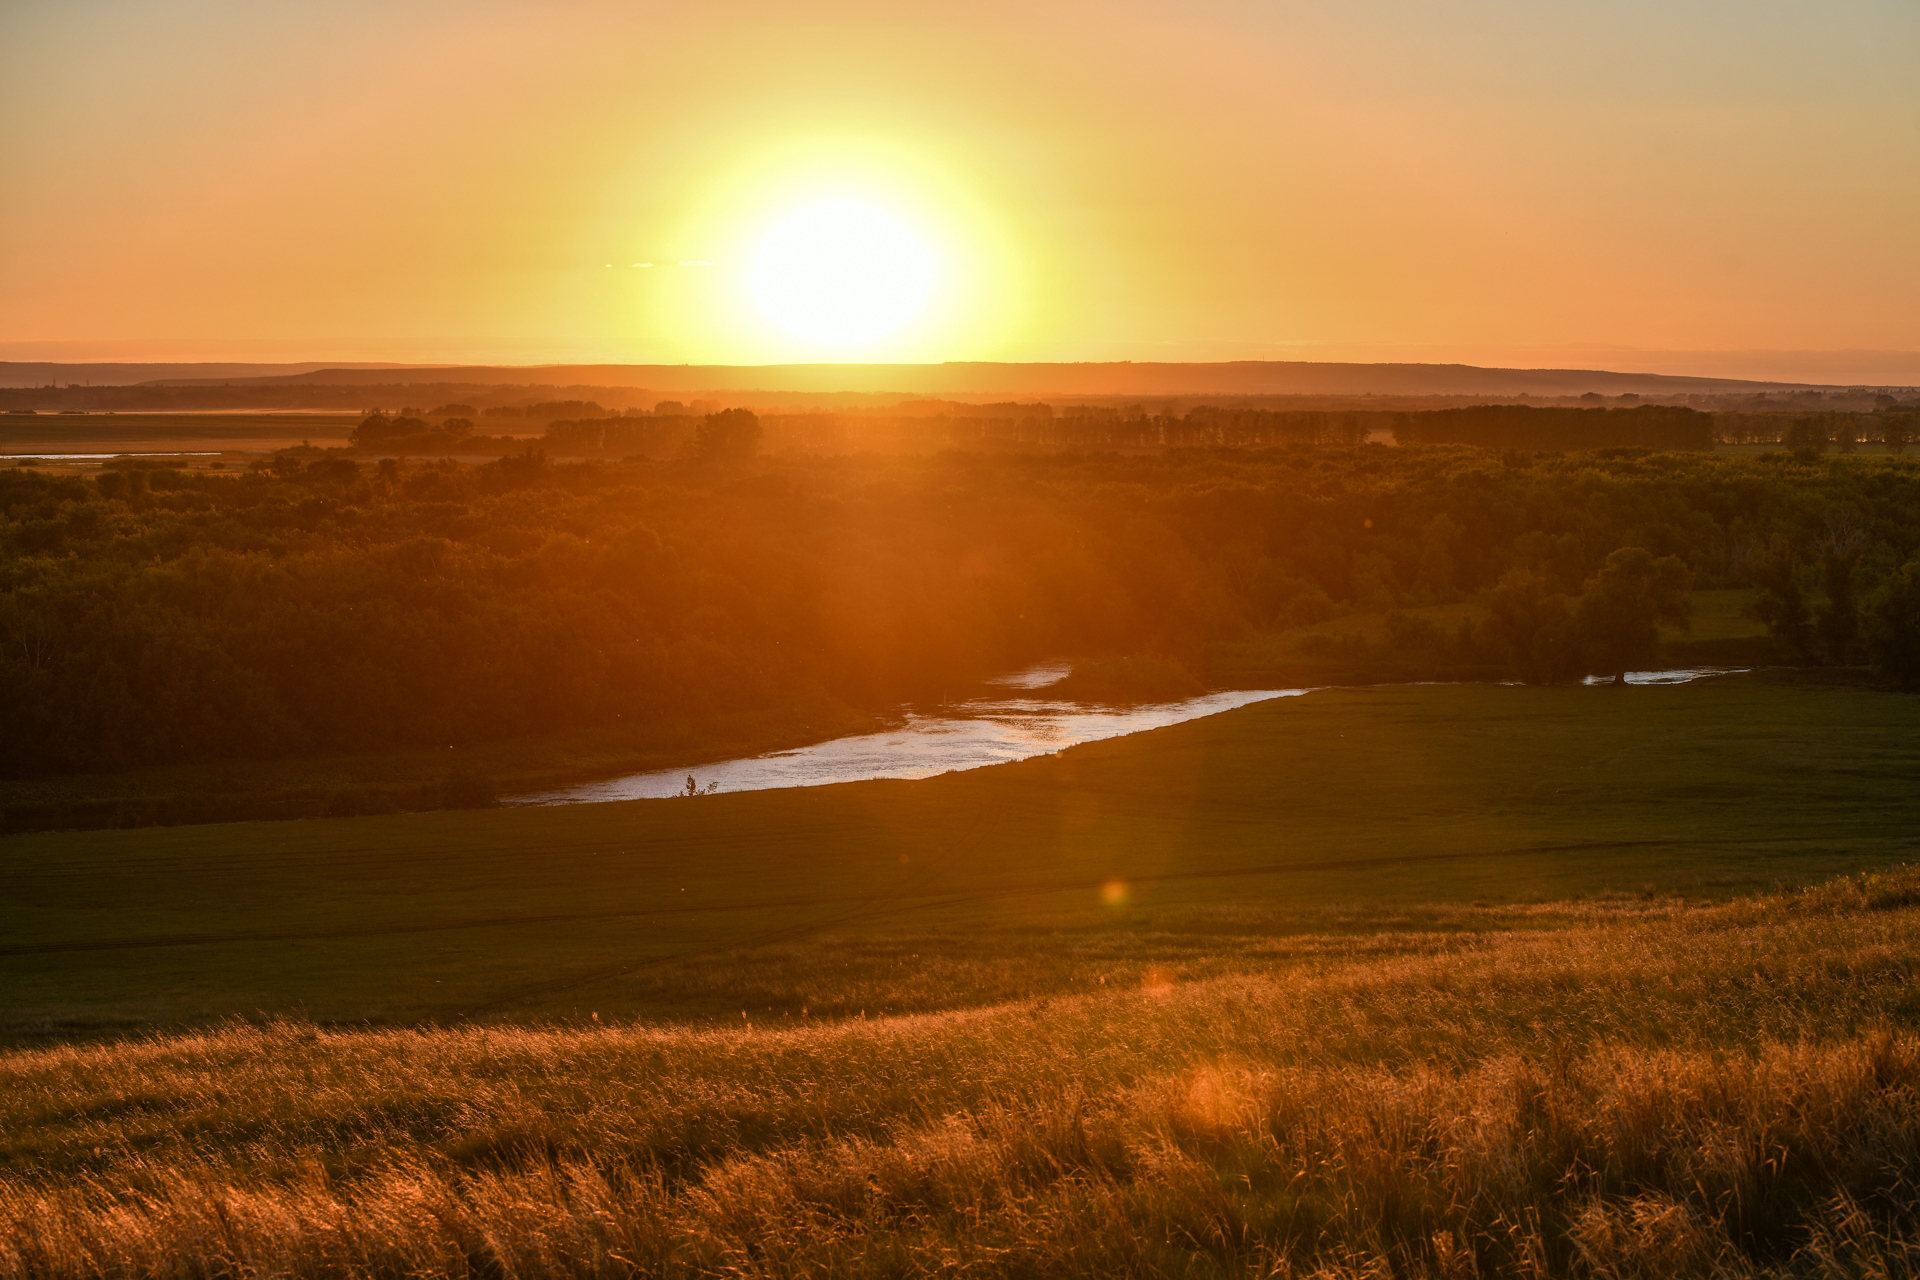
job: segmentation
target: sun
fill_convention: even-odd
[[[785,215],[766,232],[752,258],[749,274],[750,291],[764,316],[783,331],[808,342],[837,347],[857,346],[892,335],[926,312],[938,281],[938,263],[924,240],[899,219],[877,207],[849,200],[826,200]]]

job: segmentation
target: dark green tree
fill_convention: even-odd
[[[1520,678],[1530,684],[1545,684],[1568,680],[1580,675],[1580,650],[1572,623],[1572,610],[1565,596],[1552,591],[1546,579],[1533,570],[1519,569],[1509,572],[1490,595],[1484,635],[1489,646],[1506,658]]]
[[[1873,611],[1867,637],[1869,653],[1876,671],[1905,689],[1920,690],[1920,561],[1909,561],[1888,580]]]
[[[1838,664],[1846,663],[1859,634],[1859,617],[1852,582],[1857,555],[1842,555],[1829,546],[1822,551],[1822,576],[1827,602],[1817,615],[1816,625],[1822,649],[1828,661]]]
[[[1692,572],[1677,556],[1655,557],[1642,547],[1625,547],[1610,553],[1597,576],[1589,580],[1574,613],[1575,627],[1586,652],[1586,665],[1596,673],[1612,675],[1616,683],[1624,683],[1627,670],[1651,666],[1658,656],[1660,623],[1684,627],[1690,623]]]
[[[1854,651],[1859,635],[1859,611],[1853,588],[1854,571],[1861,556],[1871,541],[1866,525],[1851,507],[1841,506],[1830,516],[1826,535],[1822,541],[1822,579],[1827,601],[1817,617],[1817,630],[1825,655],[1830,662],[1841,664],[1856,660]]]
[[[1761,622],[1790,658],[1806,665],[1815,661],[1815,631],[1812,614],[1798,580],[1795,559],[1787,539],[1775,538],[1767,552],[1756,561],[1749,577],[1761,593],[1750,607],[1751,615]]]

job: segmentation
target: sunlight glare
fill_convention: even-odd
[[[841,346],[863,343],[891,334],[924,311],[937,280],[935,259],[921,239],[894,217],[873,207],[848,201],[829,201],[801,209],[778,222],[761,242],[752,262],[750,281],[754,297],[765,317],[792,335],[813,342]]]

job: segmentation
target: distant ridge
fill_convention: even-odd
[[[1815,384],[1574,369],[1511,369],[1452,364],[1236,361],[1213,363],[1019,363],[708,365],[606,364],[516,366],[331,366],[276,373],[210,373],[182,369],[145,380],[150,385],[192,386],[224,383],[236,385],[538,385],[643,387],[660,392],[726,391],[1008,395],[1422,395],[1559,396],[1584,394],[1753,392],[1805,388]]]
[[[381,369],[419,372],[425,367],[405,364],[316,362],[266,363],[228,362],[93,362],[73,363],[0,361],[0,388],[31,388],[53,383],[63,387],[71,383],[102,385],[130,385],[166,381],[229,382],[294,377],[321,371],[340,372]]]

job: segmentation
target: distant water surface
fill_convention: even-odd
[[[1028,697],[985,698],[942,709],[940,714],[907,713],[900,725],[886,731],[840,738],[796,749],[683,769],[655,771],[511,798],[507,804],[554,805],[671,797],[684,794],[690,774],[699,788],[724,792],[810,786],[879,779],[917,779],[1022,760],[1080,744],[1174,725],[1259,702],[1305,694],[1309,688],[1222,691],[1174,702],[1120,707]],[[1068,674],[1067,664],[1046,664],[988,682],[1008,690],[1036,690]],[[1675,684],[1736,669],[1698,668],[1627,673],[1629,684]]]

